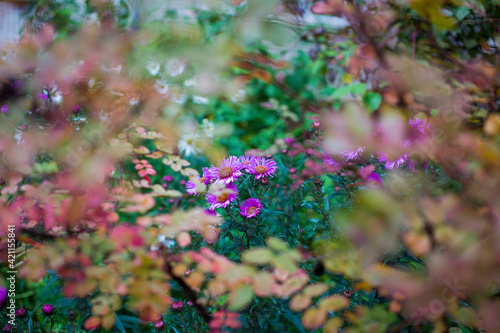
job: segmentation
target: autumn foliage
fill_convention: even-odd
[[[167,11],[161,19],[149,20],[112,1],[87,1],[78,19],[67,13],[76,1],[33,2],[26,13],[27,24],[18,43],[4,47],[0,60],[0,275],[0,330],[18,332],[403,332],[498,332],[500,328],[500,175],[499,52],[500,10],[496,1],[257,1],[247,0],[197,8],[183,16]],[[11,271],[16,271],[15,298],[9,294]],[[9,304],[14,303],[15,325],[9,316]],[[14,259],[8,238],[16,244]]]

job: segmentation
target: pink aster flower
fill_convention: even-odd
[[[417,142],[425,140],[427,138],[431,131],[429,124],[426,124],[426,120],[417,118],[416,120],[409,119],[409,126],[410,124],[409,130],[407,136],[407,141],[410,142]]]
[[[252,198],[245,200],[241,206],[240,207],[240,214],[248,219],[249,218],[256,217],[259,213],[262,207],[262,206],[261,202],[257,199]]]
[[[381,179],[379,175],[375,172],[373,172],[368,176],[367,181],[367,186],[373,188],[377,188],[379,187],[381,183]]]
[[[205,209],[204,212],[205,215],[212,216],[217,216],[217,212],[211,209]]]
[[[202,169],[202,178],[204,178],[205,179],[204,184],[208,185],[209,184],[211,183],[213,179],[212,179],[210,171],[210,168],[205,167],[203,168]]]
[[[416,129],[422,133],[422,134],[426,134],[430,129],[430,127],[428,123],[426,125],[426,120],[422,118],[418,118],[414,120],[413,121],[410,117],[408,124],[413,128]]]
[[[256,175],[254,179],[260,179],[264,177],[272,177],[277,169],[277,163],[272,159],[266,159],[261,157],[257,157],[252,160],[247,168],[247,172],[251,174]]]
[[[226,188],[221,191],[217,191],[219,192],[214,194],[208,192],[206,196],[207,203],[211,205],[210,209],[220,208],[224,208],[228,206],[231,202],[235,200],[237,196],[237,186],[231,183],[226,185]]]
[[[364,152],[365,148],[366,147],[359,147],[358,149],[354,150],[350,150],[342,151],[340,152],[347,161],[356,159]]]
[[[215,180],[215,182],[222,182],[226,184],[231,183],[237,180],[242,174],[241,170],[243,167],[243,165],[238,158],[234,156],[230,156],[229,158],[225,158],[222,162],[219,162],[219,167],[212,166],[208,172],[210,178]]]
[[[247,154],[244,155],[239,157],[240,160],[243,165],[244,168],[247,169],[252,161],[253,160],[256,158],[255,156]]]
[[[325,153],[322,160],[324,164],[334,166],[339,166],[340,164],[334,160],[333,159],[332,157],[326,154]]]
[[[161,320],[159,320],[154,323],[155,328],[160,329],[164,327],[164,322]]]
[[[401,155],[394,159],[390,158],[383,152],[379,152],[377,153],[381,156],[378,157],[379,161],[384,162],[385,162],[385,168],[390,170],[394,168],[398,168],[403,165],[408,161],[408,153]]]
[[[188,194],[193,195],[198,195],[199,193],[196,188],[196,183],[190,180],[186,183],[186,189]],[[206,180],[204,177],[194,176],[200,183],[205,184]]]
[[[193,176],[202,183],[206,185],[208,185],[209,184],[211,179],[210,179],[209,175],[208,168],[203,168],[203,173],[202,177],[197,176]],[[189,180],[186,184],[186,189],[188,194],[193,195],[197,195],[199,194],[197,190],[196,189],[196,185],[193,181]]]

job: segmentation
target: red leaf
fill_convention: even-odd
[[[100,326],[101,322],[101,320],[99,317],[93,316],[86,320],[84,327],[87,330],[91,330],[96,328]]]
[[[322,1],[315,3],[311,8],[311,12],[317,15],[332,15],[336,12],[334,7],[330,6],[330,5],[323,1]]]

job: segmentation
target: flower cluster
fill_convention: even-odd
[[[407,165],[414,172],[414,162],[409,158],[411,153],[407,151],[412,143],[419,143],[425,140],[431,132],[430,126],[425,119],[419,118],[414,120],[410,118],[408,122],[409,126],[407,133],[407,137],[398,144],[404,152],[400,154],[388,153],[378,150],[376,158],[378,161],[384,163],[384,167],[389,170]],[[352,150],[345,150],[340,152],[346,163],[350,161],[360,160],[367,147],[362,146]],[[332,157],[328,155],[324,155],[323,160],[324,163],[330,165],[338,165],[338,162],[334,161]],[[374,140],[385,142],[383,130],[382,133],[373,133]]]
[[[218,166],[212,166],[209,168],[203,168],[203,173],[201,177],[196,176],[186,183],[186,191],[191,195],[196,195],[206,192],[206,198],[210,211],[219,208],[225,208],[238,199],[238,189],[236,183],[243,178],[246,181],[256,180],[263,181],[274,176],[278,166],[274,160],[250,155],[239,156],[241,157],[230,156],[219,162]],[[257,217],[262,208],[262,204],[258,198],[247,198],[239,207],[239,211],[242,216],[248,218]]]

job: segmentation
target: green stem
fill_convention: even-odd
[[[184,332],[185,333],[187,333],[187,328],[185,324],[185,322],[182,315],[180,313],[179,316],[181,320],[183,326]]]

